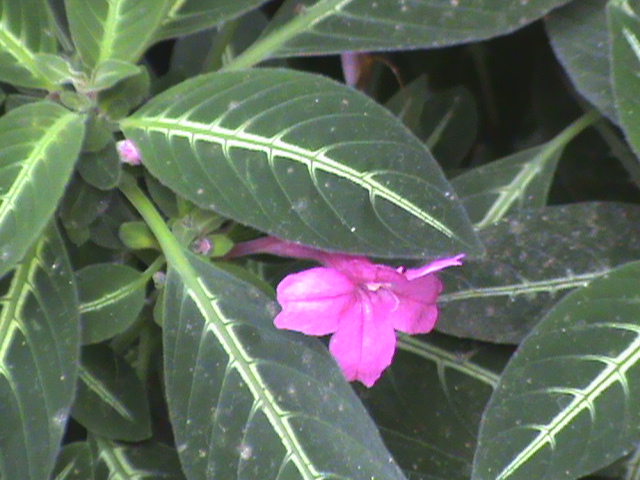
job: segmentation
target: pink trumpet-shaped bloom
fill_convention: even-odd
[[[374,264],[365,257],[325,252],[271,237],[267,237],[237,245],[230,253],[231,257],[255,253],[271,253],[277,255],[317,260],[322,266],[286,276],[277,288],[277,299],[283,309],[274,320],[276,327],[318,336],[332,334],[329,347],[331,352],[349,381],[358,380],[368,387],[372,386],[391,363],[396,349],[396,330],[410,334],[428,333],[434,328],[438,315],[436,300],[443,287],[434,273],[447,267],[460,265],[464,254],[436,261],[416,269],[394,268],[380,264]]]

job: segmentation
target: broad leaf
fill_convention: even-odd
[[[605,9],[606,2],[599,0],[581,0],[572,2],[562,8],[557,9],[545,18],[545,25],[555,53],[578,91],[612,121],[617,121],[617,116],[610,73],[610,40]]]
[[[162,30],[156,35],[159,39],[179,37],[216,26],[257,8],[269,0],[217,0],[213,2],[209,0],[171,0],[172,5],[162,25]]]
[[[37,60],[37,53],[56,53],[58,43],[53,35],[54,30],[52,17],[48,6],[48,2],[44,0],[0,0],[0,80],[22,87],[41,88],[52,90],[56,89],[56,80],[48,76],[49,72],[42,69],[42,65]]]
[[[499,373],[508,359],[508,351],[477,342],[464,341],[432,333],[422,337],[401,335],[392,365],[372,389],[359,388],[359,395],[380,429],[384,441],[410,479],[449,480],[469,480],[481,416],[499,377]]]
[[[122,165],[116,147],[115,141],[112,138],[103,149],[95,152],[85,152],[81,153],[77,166],[78,172],[85,182],[101,190],[110,190],[117,186],[122,170]]]
[[[96,480],[184,480],[185,478],[182,472],[178,456],[175,450],[165,445],[155,442],[140,443],[133,445],[121,444],[97,437],[92,437],[90,441],[95,452],[96,462]]]
[[[52,476],[52,480],[94,480],[94,466],[90,447],[87,442],[74,442],[63,447],[58,458],[55,469]]]
[[[640,262],[621,267],[584,288],[570,294],[551,311],[524,341],[506,368],[484,415],[477,454],[475,459],[473,479],[524,479],[555,480],[559,478],[579,478],[609,464],[614,459],[632,450],[640,439]]]
[[[79,351],[79,330],[78,303],[73,275],[62,240],[55,228],[49,227],[29,251],[15,270],[9,282],[8,289],[0,299],[0,432],[0,471],[3,479],[40,480],[48,478],[53,470],[74,395]]]
[[[76,280],[79,287],[80,307],[82,326],[82,340],[83,344],[97,343],[108,339],[123,331],[135,322],[144,305],[145,295],[145,286],[150,277],[128,266],[119,264],[104,263],[87,266],[76,273]]]
[[[9,112],[0,119],[0,278],[19,261],[50,220],[70,176],[82,143],[84,131],[84,117],[50,102],[40,102],[23,106]]]
[[[100,344],[83,347],[77,390],[77,397],[72,409],[72,416],[92,433],[106,438],[127,441],[141,441],[151,437],[151,421],[148,400],[144,387],[132,367],[114,353],[109,347]]]
[[[638,94],[640,93],[640,79],[637,74],[640,67],[640,28],[639,5],[635,2],[635,12],[627,0],[614,0],[608,3],[607,10],[612,41],[612,71],[618,116],[627,138],[637,155],[640,151],[640,102]]]
[[[68,229],[79,229],[87,227],[106,211],[114,195],[113,192],[106,192],[95,188],[88,184],[78,177],[75,176],[67,187],[59,209],[59,217],[63,224]]]
[[[164,295],[164,313],[165,375],[169,408],[177,444],[187,476],[194,479],[287,478],[400,479],[404,478],[382,444],[376,428],[324,346],[316,339],[276,330],[271,321],[276,308],[259,290],[240,281],[191,254],[185,253],[186,257],[169,270]]]
[[[92,71],[97,65],[99,72],[101,63],[114,60],[136,63],[153,40],[173,0],[96,0],[65,0],[65,4],[70,28],[74,43],[86,67]]]
[[[293,71],[262,69],[248,71],[204,75],[183,83],[158,96],[120,124],[126,136],[136,142],[142,154],[144,165],[164,184],[198,205],[277,236],[323,248],[381,256],[428,257],[464,251],[473,256],[482,250],[464,211],[428,150],[390,113],[358,92],[322,77]]]
[[[439,274],[446,284],[445,291],[440,297],[441,312],[437,329],[456,336],[501,343],[518,343],[536,324],[545,312],[570,291],[606,274],[619,265],[640,258],[640,206],[611,203],[577,203],[525,212],[506,218],[481,232],[488,250],[485,260],[465,262],[463,267],[448,270]]]
[[[477,229],[482,229],[498,221],[507,215],[526,208],[540,208],[546,205],[547,197],[555,172],[558,161],[566,145],[578,134],[595,120],[598,115],[594,112],[580,118],[552,140],[543,145],[516,153],[505,158],[471,170],[455,178],[452,183]]]
[[[273,56],[288,56],[306,54],[324,54],[354,51],[397,50],[436,47],[464,43],[506,34],[542,17],[552,9],[565,4],[571,0],[544,0],[526,1],[486,0],[474,3],[473,7],[466,5],[465,0],[426,0],[416,1],[376,0],[316,0],[302,4],[297,0],[287,0],[269,30],[273,35],[264,39],[274,51]]]

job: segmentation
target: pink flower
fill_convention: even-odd
[[[142,162],[141,155],[137,147],[133,141],[126,139],[127,140],[117,141],[116,146],[121,162],[134,166],[140,165]]]
[[[391,363],[396,347],[396,330],[411,334],[429,333],[434,327],[438,316],[436,300],[443,287],[435,272],[450,266],[461,265],[462,255],[436,261],[416,269],[394,268],[380,264],[374,264],[365,257],[325,252],[269,237],[236,246],[231,252],[232,256],[261,252],[316,260],[324,265],[286,276],[277,288],[277,298],[283,310],[274,319],[276,327],[318,336],[332,334],[329,349],[349,381],[358,380],[368,387],[372,386]]]

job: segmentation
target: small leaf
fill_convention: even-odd
[[[632,450],[640,437],[640,261],[622,267],[570,294],[557,304],[524,341],[507,366],[484,415],[472,479],[526,479],[555,480],[559,478],[579,478],[607,465],[613,460]]]
[[[151,424],[148,400],[143,386],[133,369],[107,346],[99,344],[83,347],[82,352],[76,398],[72,411],[72,416],[92,433],[110,439],[129,441],[139,441],[147,439],[151,436]]]
[[[113,60],[136,63],[152,41],[170,5],[175,0],[155,0],[151,2],[144,0],[64,0],[73,41],[86,67],[92,70],[103,62]]]
[[[141,69],[139,73],[122,80],[112,87],[106,90],[100,91],[98,96],[98,100],[101,111],[112,120],[116,120],[121,118],[128,114],[131,110],[137,106],[149,95],[150,87],[150,77],[147,69]]]
[[[417,2],[399,2],[395,0],[318,0],[301,3],[297,0],[287,0],[279,11],[269,31],[274,33],[273,37],[289,40],[275,52],[274,56],[286,57],[296,55],[327,54],[354,51],[396,50],[439,47],[484,39],[506,34],[542,17],[551,10],[571,0],[552,0],[522,1],[486,0],[469,8],[463,0],[425,0]]]
[[[57,55],[46,53],[39,53],[34,56],[34,59],[38,69],[42,74],[46,78],[57,85],[61,85],[65,83],[69,83],[73,80],[74,74],[73,70],[68,61]]]
[[[91,83],[87,86],[93,90],[102,90],[110,88],[119,82],[127,78],[140,73],[142,71],[140,67],[129,62],[112,59],[108,59],[97,65],[92,75]]]
[[[50,77],[52,70],[43,69],[37,58],[37,53],[48,54],[55,54],[57,49],[57,42],[54,35],[53,19],[46,0],[0,0],[0,7],[0,60],[0,80],[10,83],[16,86],[31,88],[44,88],[51,91],[56,89],[57,73]]]
[[[0,118],[0,154],[3,158],[0,180],[0,277],[12,268],[22,257],[50,220],[63,193],[70,176],[82,143],[84,132],[84,117],[57,105],[47,102],[39,102],[16,108]]]
[[[519,152],[507,157],[473,169],[455,178],[452,183],[477,229],[482,229],[498,221],[508,214],[527,208],[540,208],[546,205],[548,192],[555,173],[557,163],[565,147],[572,139],[597,118],[597,113],[593,112],[582,117],[568,127],[552,140],[543,145]]]
[[[145,298],[145,286],[149,278],[138,271],[126,265],[105,263],[88,266],[76,272],[76,281],[79,287],[80,308],[82,327],[82,344],[97,343],[108,339],[125,330],[134,323],[143,307]]]
[[[377,430],[324,346],[316,339],[276,330],[272,323],[275,306],[260,291],[186,252],[177,267],[169,269],[164,294],[164,312],[165,376],[169,409],[182,463],[189,478],[254,478],[258,479],[287,478],[404,479],[382,444]]]
[[[209,0],[172,0],[172,6],[163,23],[161,31],[157,35],[158,39],[162,39],[179,37],[219,25],[252,10],[256,9],[269,0],[217,0],[213,2]]]
[[[27,253],[13,273],[8,289],[0,299],[0,422],[0,471],[5,479],[38,480],[49,478],[55,464],[74,394],[79,353],[79,327],[78,306],[73,275],[63,242],[55,228],[49,227]]]
[[[464,211],[435,161],[421,143],[402,126],[399,120],[362,94],[322,77],[294,71],[262,69],[204,75],[183,83],[159,95],[121,123],[124,134],[138,145],[145,165],[162,183],[197,205],[278,236],[323,248],[376,256],[435,257],[465,251],[470,255],[482,253],[482,249]]]
[[[612,121],[617,122],[617,115],[610,72],[610,38],[607,26],[606,3],[601,0],[581,0],[572,2],[545,17],[545,26],[555,54],[578,91]]]
[[[59,210],[59,216],[65,228],[75,230],[86,228],[90,225],[100,216],[106,211],[113,197],[113,193],[99,190],[88,184],[76,176],[72,180],[67,188]]]
[[[640,120],[640,101],[638,97],[640,90],[640,80],[637,73],[640,68],[640,19],[627,0],[615,0],[607,3],[607,10],[610,32],[612,39],[612,74],[619,119],[627,138],[637,155],[640,151],[640,131],[638,127]],[[639,6],[634,2],[634,6]]]
[[[499,378],[499,374],[509,357],[506,350],[475,342],[459,340],[432,333],[426,337],[399,335],[399,348],[394,357],[392,365],[372,389],[358,388],[360,397],[380,429],[384,441],[409,478],[469,480],[482,412]]]
[[[483,260],[465,262],[465,266],[439,273],[447,286],[439,299],[441,311],[437,327],[439,331],[457,336],[500,343],[518,343],[536,324],[545,312],[567,293],[609,273],[612,269],[624,263],[640,258],[640,231],[636,226],[640,224],[640,209],[637,205],[610,203],[577,203],[524,212],[507,218],[484,230],[481,235],[487,246],[487,255]]]
[[[111,138],[103,149],[93,152],[81,152],[77,167],[78,172],[85,182],[101,190],[110,190],[116,187],[119,181],[122,170],[122,166],[120,160],[116,147],[115,141]]]
[[[52,480],[94,480],[94,466],[90,447],[87,442],[74,442],[63,447],[58,458],[57,463],[52,476]]]
[[[96,460],[96,480],[185,480],[176,451],[168,446],[155,442],[140,443],[133,445],[121,444],[98,437],[94,437],[90,440],[94,447]]]

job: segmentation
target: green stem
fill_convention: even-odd
[[[272,31],[257,41],[242,53],[222,68],[222,71],[232,71],[251,67],[270,56],[279,49],[287,42],[296,36],[309,30],[318,23],[337,12],[343,7],[353,0],[320,0],[314,5],[303,10],[291,20],[279,28]]]

